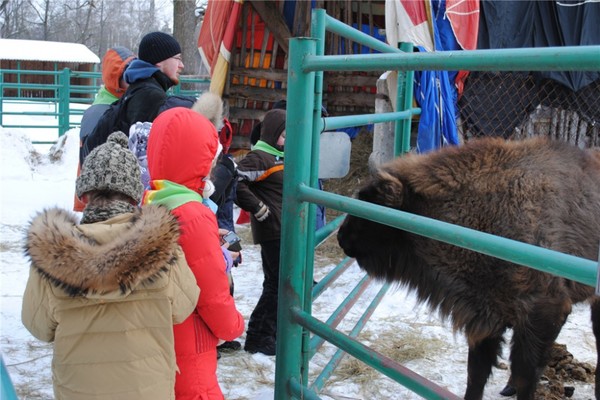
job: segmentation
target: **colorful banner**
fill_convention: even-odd
[[[209,1],[198,39],[198,48],[204,64],[208,67],[211,77],[210,91],[221,96],[222,96],[228,74],[231,52],[238,21],[243,3],[243,0],[220,0],[218,1]]]

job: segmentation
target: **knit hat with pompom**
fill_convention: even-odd
[[[76,181],[76,194],[80,198],[86,193],[93,191],[112,191],[124,194],[139,203],[142,197],[144,189],[141,180],[140,170],[137,159],[128,147],[128,137],[122,132],[118,131],[113,133],[108,137],[107,142],[97,147],[88,155],[83,164],[81,174]]]

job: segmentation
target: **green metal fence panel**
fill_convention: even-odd
[[[311,300],[323,291],[328,283],[349,265],[349,259],[340,263],[329,276],[311,289],[315,233],[313,229],[312,205],[318,204],[411,232],[589,285],[594,286],[597,278],[597,262],[542,248],[416,215],[364,202],[316,189],[317,161],[313,155],[318,153],[318,136],[321,131],[376,122],[397,121],[397,125],[405,124],[421,110],[412,106],[412,84],[399,86],[397,103],[402,110],[386,114],[320,118],[323,71],[359,71],[392,70],[408,72],[415,70],[502,70],[523,71],[578,70],[600,70],[600,46],[563,47],[559,48],[486,50],[463,52],[407,53],[408,45],[400,49],[395,49],[345,25],[326,15],[323,10],[314,10],[312,32],[315,38],[291,38],[290,43],[288,78],[286,140],[286,155],[284,173],[281,264],[278,309],[278,332],[275,387],[275,399],[302,398],[319,399],[318,392],[343,353],[337,354],[312,385],[308,384],[308,360],[323,340],[330,342],[418,394],[429,399],[458,397],[380,354],[369,349],[353,338],[358,328],[368,319],[369,311],[348,336],[329,325],[336,324],[346,308],[356,300],[348,299],[325,324],[311,316]],[[372,46],[384,54],[324,56],[322,50],[324,38],[323,23],[328,30],[358,41],[371,42]],[[396,127],[396,155],[408,151],[410,145],[403,129]],[[316,233],[319,241],[332,233],[333,227]],[[381,291],[368,308],[375,307],[383,295]],[[364,289],[360,283],[354,290],[356,295]],[[308,341],[308,332],[318,335]],[[407,73],[402,77],[411,81],[411,75]]]
[[[46,128],[56,128],[58,137],[64,135],[67,131],[80,125],[80,118],[87,106],[92,104],[101,84],[101,72],[73,71],[66,68],[61,71],[51,71],[8,69],[0,69],[0,125],[5,127],[33,129]],[[194,76],[180,76],[180,83],[169,90],[169,94],[197,97],[208,88],[210,80],[202,77]],[[33,101],[44,103],[55,103],[55,108],[53,112],[44,111],[34,112],[18,111],[14,112],[6,111],[6,102]],[[53,124],[31,124],[27,125],[7,124],[6,117],[13,115],[46,116],[55,118],[57,122]],[[29,75],[52,76],[54,83],[50,84],[23,83],[21,75]],[[23,90],[37,90],[52,91],[53,95],[48,97],[32,98],[24,95]],[[88,85],[72,84],[73,79],[86,79],[90,79],[96,83]],[[6,82],[5,77],[8,74],[16,75],[16,82]],[[5,90],[16,89],[17,96],[5,96]],[[35,141],[36,144],[53,144],[57,139],[50,139],[46,141]],[[197,88],[195,89],[182,89],[182,86]],[[83,107],[72,107],[73,104],[81,104]]]
[[[370,317],[373,313],[389,289],[391,284],[384,284],[369,306],[364,312],[362,316],[348,335],[352,338],[356,338],[365,326]],[[326,381],[333,373],[335,369],[339,364],[346,353],[339,349],[338,349],[327,365],[323,369],[317,378],[311,383],[311,388],[314,389],[321,390]],[[328,320],[327,325],[330,325]]]

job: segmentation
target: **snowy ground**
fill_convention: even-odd
[[[21,130],[0,128],[0,222],[0,346],[3,358],[21,399],[52,399],[50,362],[52,355],[52,345],[36,341],[20,323],[21,300],[29,269],[22,251],[23,236],[26,224],[32,215],[45,207],[57,205],[70,210],[72,205],[78,141],[78,130],[68,132],[64,155],[57,162],[51,163],[44,153],[39,161],[29,158],[33,147]],[[387,294],[360,336],[363,342],[377,349],[404,348],[401,363],[414,371],[461,396],[465,390],[467,350],[463,335],[453,333],[425,308],[417,305],[413,296],[400,288],[394,288]],[[257,354],[251,355],[242,351],[224,354],[219,362],[218,374],[226,399],[273,399],[275,358]],[[371,373],[368,368],[356,368],[346,359],[340,368],[340,373],[333,376],[321,391],[322,399],[413,399],[418,397],[384,376]],[[260,294],[262,279],[259,249],[246,240],[243,244],[243,263],[234,271],[236,304],[247,320]],[[558,339],[580,361],[595,364],[595,347],[587,305],[577,305]],[[348,271],[315,301],[313,314],[324,321],[364,275],[354,264]],[[338,329],[347,333],[353,328],[357,318],[380,287],[380,283],[372,283],[359,303]],[[495,369],[486,389],[485,399],[498,399],[508,375],[505,370]],[[326,344],[313,359],[310,366],[310,380],[314,379],[335,351]],[[593,399],[593,385],[575,383],[574,399]],[[316,265],[315,278],[319,279],[335,265]],[[249,238],[248,226],[238,226],[240,235]]]

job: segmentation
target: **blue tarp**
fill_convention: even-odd
[[[415,71],[415,98],[422,110],[419,122],[417,141],[417,152],[423,153],[449,145],[457,145],[459,141],[456,123],[457,115],[457,92],[454,82],[458,71]],[[460,46],[456,40],[448,19],[444,17],[447,2],[443,1],[432,1],[432,15],[434,22],[434,45],[436,50],[461,50]],[[427,51],[419,45],[418,50],[422,52]]]

